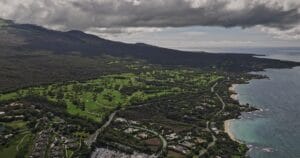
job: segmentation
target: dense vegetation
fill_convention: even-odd
[[[153,64],[161,64],[167,66],[176,66],[180,65],[196,67],[204,70],[237,71],[249,71],[272,67],[291,67],[299,64],[288,62],[282,62],[274,60],[262,59],[256,58],[251,55],[227,54],[213,54],[201,52],[197,53],[185,52],[161,48],[143,44],[128,44],[106,40],[101,38],[78,31],[63,32],[48,30],[38,26],[30,25],[16,24],[10,21],[1,20],[0,35],[0,91],[8,91],[17,89],[23,87],[73,80],[86,80],[96,78],[100,75],[129,72],[126,65],[130,65],[138,59]]]
[[[16,157],[18,158],[29,157],[34,151],[35,145],[47,147],[51,141],[58,140],[64,137],[67,140],[76,140],[71,149],[67,149],[74,155],[83,155],[87,150],[89,155],[89,150],[85,149],[83,144],[81,144],[82,139],[88,134],[93,132],[99,127],[99,123],[95,122],[92,120],[84,119],[68,114],[65,105],[56,102],[52,102],[41,97],[26,97],[15,102],[12,100],[9,102],[0,102],[0,110],[5,111],[5,115],[0,115],[0,134],[1,132],[0,141],[0,157],[12,158]],[[38,142],[38,137],[42,131],[46,131],[47,130],[51,132],[47,136],[49,141]]]
[[[115,75],[102,76],[97,79],[84,82],[76,82],[76,81],[63,84],[54,84],[47,86],[32,87],[19,90],[18,91],[4,94],[0,94],[0,101],[10,100],[30,96],[36,96],[45,97],[52,101],[63,103],[67,105],[67,109],[70,114],[84,116],[96,120],[101,120],[115,109],[121,107],[143,103],[147,100],[160,98],[159,97],[174,94],[194,91],[207,86],[216,81],[219,77],[216,75],[198,73],[191,70],[154,70],[152,67],[150,72],[149,70],[151,68],[146,66],[141,69],[147,72],[140,72],[137,74],[131,73],[127,73]]]
[[[0,20],[0,157],[80,157],[88,157],[94,148],[102,148],[107,157],[120,154],[133,154],[139,151],[143,156],[153,154],[160,157],[244,157],[247,150],[245,145],[232,141],[224,131],[224,120],[235,118],[242,112],[255,110],[247,105],[243,106],[230,98],[231,93],[227,89],[233,83],[245,83],[249,78],[258,77],[245,73],[254,70],[261,70],[265,68],[285,68],[299,65],[299,63],[287,62],[257,58],[249,54],[211,54],[203,52],[193,53],[161,48],[144,44],[128,44],[110,41],[78,31],[59,32],[32,25],[16,24],[11,21]]]

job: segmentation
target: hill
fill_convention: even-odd
[[[84,33],[80,31],[71,31],[65,32],[49,30],[42,27],[28,24],[17,24],[12,21],[6,20],[0,20],[0,91],[10,91],[21,87],[73,80],[85,80],[95,78],[101,75],[115,73],[128,72],[128,65],[137,61],[168,66],[183,66],[200,68],[204,70],[208,70],[232,72],[246,72],[268,68],[283,68],[296,66],[300,63],[286,62],[281,61],[257,58],[250,54],[214,54],[203,52],[187,52],[163,48],[140,43],[136,44],[129,44],[107,40],[96,36]]]

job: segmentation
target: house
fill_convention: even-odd
[[[196,144],[201,144],[207,142],[206,140],[198,137],[196,137],[194,141]]]
[[[213,131],[217,134],[221,133],[220,132],[216,127],[211,128],[212,130]]]
[[[184,137],[184,140],[188,141],[186,140],[191,140],[192,138],[192,137],[188,135]]]
[[[14,116],[14,118],[19,119],[23,119],[24,117],[24,115],[16,115],[18,116]]]
[[[185,155],[189,153],[190,151],[190,150],[183,146],[179,145],[172,145],[167,147],[173,150],[181,153]]]
[[[170,140],[174,140],[178,138],[178,135],[176,133],[172,133],[168,135],[166,135],[166,139],[170,141]]]
[[[24,105],[22,103],[12,102],[14,103],[10,103],[9,106],[11,107],[15,107],[19,106],[22,107]]]
[[[180,145],[188,148],[191,149],[195,146],[195,143],[194,143],[187,141],[183,141],[185,142],[180,143]]]
[[[140,131],[138,129],[130,128],[132,127],[128,128],[125,130],[124,131],[125,133],[129,134]]]
[[[3,137],[6,139],[7,139],[13,136],[13,134],[8,134]]]
[[[198,110],[204,110],[204,107],[202,106],[196,106],[195,109]]]
[[[130,120],[132,121],[129,121],[130,124],[134,125],[138,125],[140,124],[136,121]]]
[[[227,116],[231,114],[229,112],[225,112],[224,111],[223,116]]]
[[[128,121],[126,119],[122,118],[116,118],[115,121],[117,123],[126,123]]]
[[[137,136],[142,139],[147,139],[148,138],[148,134],[144,132],[140,133],[137,135]]]
[[[217,134],[219,134],[219,131],[215,124],[217,123],[213,122],[211,124],[211,130],[215,132]]]

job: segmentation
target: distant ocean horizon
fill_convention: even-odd
[[[245,104],[248,103],[253,106],[263,110],[250,113],[243,113],[240,119],[230,121],[230,125],[229,130],[236,139],[247,144],[250,149],[247,154],[252,158],[300,158],[300,81],[300,67],[296,67],[292,69],[268,69],[262,72],[253,72],[257,74],[267,75],[269,79],[252,80],[247,84],[243,84],[235,86],[235,90],[238,95],[238,99],[241,104]],[[261,49],[258,48],[251,51],[247,50],[239,53],[249,53],[265,55],[265,58],[268,58],[300,62],[300,48],[288,48],[269,49],[265,48]]]
[[[275,54],[289,53],[287,54],[299,53],[300,49],[300,47],[199,47],[195,48],[181,48],[183,49],[177,48],[180,50],[190,51],[195,52],[199,52],[203,51],[211,53],[227,53],[244,54],[260,54],[264,55]]]

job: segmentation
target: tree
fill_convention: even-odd
[[[134,93],[133,93],[131,97],[130,98],[130,103],[132,104],[136,104],[141,102],[145,100],[145,94],[143,92],[139,91]]]

